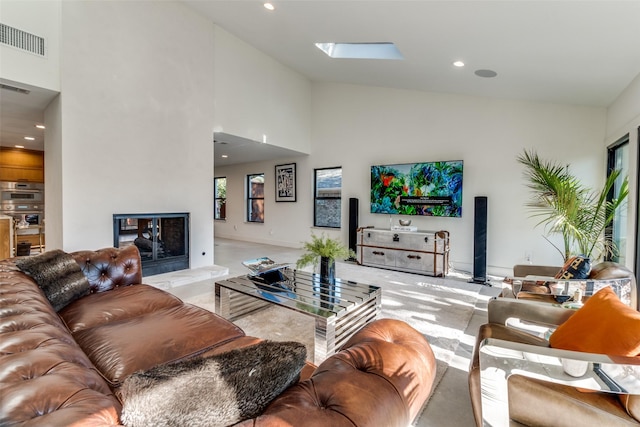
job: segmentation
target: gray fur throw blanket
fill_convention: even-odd
[[[254,345],[205,358],[195,358],[171,364],[160,365],[144,372],[137,372],[126,378],[118,393],[123,405],[121,420],[127,427],[170,426],[206,427],[227,426],[259,415],[272,400],[297,381],[306,358],[306,350],[303,344],[295,342],[283,342],[265,341]]]
[[[61,250],[53,250],[31,257],[19,258],[15,263],[18,268],[33,278],[45,295],[55,310],[59,311],[67,305],[76,300],[88,294],[90,289],[90,285],[86,277],[71,255]]]

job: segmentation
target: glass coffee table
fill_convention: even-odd
[[[215,289],[218,296],[216,300],[216,313],[227,319],[232,321],[259,309],[265,308],[273,304],[313,317],[315,321],[314,352],[314,363],[318,364],[336,351],[357,331],[377,318],[381,307],[382,289],[379,287],[336,278],[334,283],[321,282],[319,275],[288,268],[282,268],[266,277],[246,275],[215,282]]]

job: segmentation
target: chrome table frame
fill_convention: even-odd
[[[538,297],[541,299],[546,299],[553,300],[555,294],[545,294],[521,291],[524,282],[546,282],[561,287],[561,295],[573,296],[576,290],[580,290],[583,296],[590,296],[594,294],[599,290],[608,286],[612,288],[616,294],[624,304],[631,306],[632,298],[632,286],[636,285],[631,277],[603,279],[559,279],[542,276],[528,276],[526,277],[512,277],[510,284],[514,297],[520,298],[519,294],[523,293],[532,298]]]
[[[314,363],[318,364],[336,351],[357,331],[377,318],[381,307],[382,289],[378,287],[341,279],[336,279],[334,284],[321,282],[318,275],[302,271],[285,268],[280,270],[283,280],[269,284],[258,276],[241,276],[216,282],[216,313],[232,321],[247,314],[274,304],[315,318],[314,351]]]

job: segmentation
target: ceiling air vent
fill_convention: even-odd
[[[0,23],[0,43],[4,44],[41,56],[45,56],[45,40],[44,38]]]
[[[29,94],[30,92],[30,90],[18,87],[0,83],[0,89],[8,90],[19,93],[24,94]]]

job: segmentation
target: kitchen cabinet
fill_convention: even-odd
[[[12,257],[13,239],[13,218],[9,216],[0,215],[0,260]]]
[[[448,273],[449,251],[449,231],[410,231],[388,230],[369,228],[359,228],[357,242],[358,255],[357,260],[359,264],[375,267],[387,268],[402,271],[443,277]]]
[[[0,181],[15,181],[44,182],[44,152],[42,151],[21,149],[8,147],[0,147]]]

